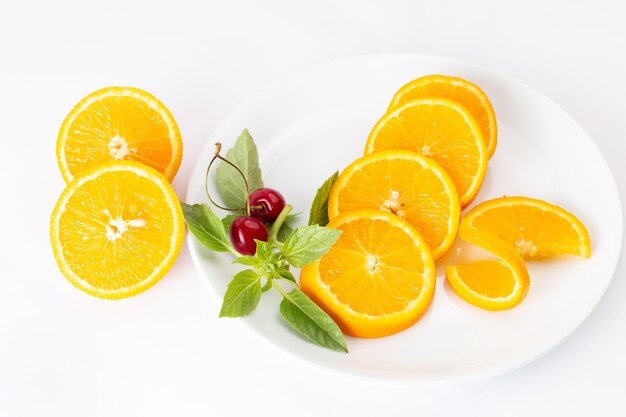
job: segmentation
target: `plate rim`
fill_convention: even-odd
[[[614,173],[603,154],[585,128],[556,102],[533,87],[510,76],[492,69],[462,60],[438,55],[407,53],[378,53],[353,55],[318,63],[302,69],[269,84],[250,96],[235,108],[211,131],[210,138],[223,129],[243,110],[258,99],[280,85],[319,70],[324,67],[341,64],[346,64],[352,61],[375,59],[422,59],[446,64],[469,67],[482,72],[495,75],[507,81],[529,91],[550,103],[584,134],[584,139],[597,153],[606,168],[611,179],[610,187],[616,199],[616,208],[619,214],[619,224],[617,228],[619,236],[619,244],[615,250],[614,263],[606,270],[611,271],[611,276],[595,302],[576,325],[563,334],[561,338],[536,352],[519,360],[488,369],[462,375],[435,379],[389,377],[384,375],[370,373],[366,371],[361,372],[346,368],[340,369],[326,366],[273,343],[259,332],[254,330],[245,320],[234,320],[237,326],[244,328],[246,334],[252,334],[273,352],[285,356],[309,369],[349,381],[373,384],[425,387],[440,387],[451,386],[490,379],[521,368],[538,360],[557,348],[575,332],[590,317],[604,297],[615,276],[619,264],[624,243],[624,214],[621,196]],[[203,285],[218,302],[222,299],[209,284],[200,271],[200,258],[194,246],[198,244],[192,234],[187,233],[187,247],[197,274]],[[189,200],[196,189],[194,180],[203,169],[199,165],[203,154],[214,144],[209,138],[202,147],[194,163],[186,190],[185,201]]]

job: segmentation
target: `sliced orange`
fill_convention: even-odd
[[[471,202],[478,192],[486,173],[488,158],[483,135],[477,123],[467,109],[452,100],[441,98],[425,98],[411,101],[395,108],[382,117],[376,124],[369,136],[364,154],[386,150],[399,149],[417,152],[433,159],[446,170],[452,179],[458,193],[461,206],[465,206]]]
[[[76,105],[64,120],[57,139],[57,159],[62,175],[68,184],[79,172],[102,163],[113,160],[134,160],[154,168],[165,176],[169,182],[173,179],[180,165],[182,154],[182,142],[179,130],[173,117],[169,111],[158,99],[147,92],[133,87],[107,87],[89,94]]]
[[[452,245],[456,236],[460,215],[460,207],[457,193],[453,183],[447,172],[431,159],[414,152],[399,150],[391,150],[368,155],[355,161],[342,172],[332,188],[328,203],[329,218],[333,218],[342,213],[360,209],[376,209],[392,213],[407,220],[423,237],[431,249],[435,260],[439,259]]]
[[[435,286],[435,267],[429,248],[421,236],[410,224],[399,217],[389,213],[373,210],[359,210],[338,215],[327,226],[343,231],[342,236],[322,258],[304,267],[300,277],[300,286],[305,293],[332,317],[345,334],[358,337],[371,338],[391,335],[407,328],[416,322],[426,311],[433,297]]]
[[[528,272],[522,259],[514,249],[505,242],[489,234],[476,229],[470,223],[462,221],[459,230],[459,235],[462,239],[481,247],[500,259],[473,262],[469,264],[445,267],[446,280],[454,292],[466,301],[476,306],[489,310],[501,310],[513,308],[519,304],[527,294],[530,282]]]
[[[53,211],[50,228],[51,243],[58,266],[67,279],[75,286],[93,296],[110,299],[127,297],[143,291],[156,283],[171,267],[182,246],[184,234],[184,218],[177,196],[165,178],[153,169],[133,161],[112,161],[84,171],[76,176],[62,194]]]
[[[416,99],[428,97],[438,97],[450,99],[463,105],[471,114],[479,125],[485,139],[488,156],[491,157],[495,151],[497,143],[497,124],[494,110],[486,94],[476,85],[462,78],[442,75],[430,75],[413,80],[402,87],[394,96],[389,107],[390,111],[396,107]]]
[[[483,202],[470,210],[462,219],[459,229],[459,235],[463,240],[477,245],[491,252],[498,257],[499,261],[481,261],[466,265],[446,267],[446,278],[451,287],[460,297],[477,306],[492,310],[496,310],[514,307],[521,302],[527,291],[529,283],[528,273],[522,258],[531,258],[570,254],[589,257],[591,252],[589,236],[585,226],[572,214],[559,207],[541,200],[524,197],[503,197]]]
[[[483,202],[472,208],[463,219],[463,222],[468,223],[480,230],[497,237],[516,249],[523,258],[540,258],[555,255],[562,255],[571,254],[590,258],[591,250],[589,235],[583,223],[572,214],[557,206],[541,200],[524,197],[502,197]]]

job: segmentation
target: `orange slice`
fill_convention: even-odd
[[[460,207],[457,193],[450,177],[436,162],[415,152],[391,150],[375,153],[356,160],[343,171],[332,188],[328,203],[329,218],[333,218],[342,213],[360,209],[375,209],[393,213],[409,222],[423,237],[431,249],[435,260],[439,259],[452,245],[456,236],[460,217]]]
[[[471,209],[462,220],[459,229],[459,235],[463,240],[477,245],[491,252],[500,259],[496,261],[481,261],[466,265],[446,267],[446,278],[451,287],[460,297],[477,306],[492,310],[496,310],[514,307],[521,302],[527,291],[529,283],[528,273],[523,262],[523,258],[534,258],[570,254],[589,257],[591,252],[589,236],[585,226],[572,214],[559,207],[543,201],[526,197],[503,197],[483,202]]]
[[[466,108],[451,100],[440,98],[425,98],[411,101],[390,111],[377,122],[369,136],[364,154],[393,149],[410,150],[432,158],[448,172],[458,192],[461,206],[469,204],[478,193],[486,172],[488,159],[484,138],[478,125]]]
[[[516,249],[523,258],[540,258],[555,255],[563,255],[570,254],[590,258],[591,250],[589,235],[583,223],[572,214],[559,207],[544,201],[525,197],[502,197],[483,202],[472,208],[462,220],[480,230],[497,237]]]
[[[392,214],[374,210],[360,210],[342,214],[331,220],[328,226],[343,231],[342,236],[322,258],[304,267],[300,277],[300,286],[306,294],[332,317],[345,334],[358,337],[371,338],[391,335],[407,328],[416,322],[426,311],[433,297],[435,286],[435,267],[429,248],[418,232],[407,222]]]
[[[413,80],[402,87],[394,96],[389,107],[389,111],[399,106],[416,99],[428,97],[438,97],[450,99],[459,103],[467,109],[479,125],[485,139],[488,156],[491,157],[495,151],[497,143],[497,125],[494,110],[486,94],[476,85],[461,78],[442,75],[430,75]]]
[[[102,163],[113,160],[133,160],[146,164],[163,174],[169,181],[173,179],[180,165],[182,154],[182,141],[178,127],[170,112],[157,98],[142,90],[130,87],[109,87],[91,93],[77,104],[64,120],[58,136],[57,145],[57,159],[62,175],[68,184],[79,172]]]
[[[475,228],[464,219],[459,229],[459,235],[462,239],[481,247],[500,259],[474,262],[466,265],[448,266],[445,271],[447,281],[454,292],[466,301],[476,306],[489,310],[501,310],[513,308],[519,304],[527,294],[530,282],[528,272],[522,259],[514,249],[505,242]]]
[[[91,295],[103,298],[124,298],[141,292],[153,285],[169,270],[182,246],[184,234],[184,218],[178,199],[170,185],[162,175],[153,169],[134,161],[112,161],[87,170],[76,176],[62,194],[53,211],[50,228],[50,236],[55,258],[61,271],[72,284]]]

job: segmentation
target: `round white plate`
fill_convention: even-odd
[[[278,314],[280,296],[273,291],[266,293],[254,313],[244,319],[233,319],[249,332],[288,355],[337,374],[431,385],[476,379],[505,372],[526,364],[554,347],[580,325],[598,303],[612,278],[619,257],[622,240],[622,214],[617,187],[608,166],[593,142],[578,124],[553,102],[522,83],[492,71],[457,61],[419,55],[373,55],[340,60],[310,69],[273,86],[242,105],[213,132],[192,174],[186,199],[190,203],[207,202],[204,192],[204,172],[213,152],[213,143],[220,139],[227,150],[243,129],[248,127],[258,147],[265,185],[278,189],[302,216],[301,223],[306,222],[311,201],[318,186],[336,170],[340,170],[362,154],[369,131],[384,112],[395,91],[408,81],[427,74],[443,74],[459,76],[478,84],[490,97],[498,119],[498,148],[489,163],[487,175],[475,203],[504,195],[523,195],[543,199],[561,206],[577,215],[589,229],[592,245],[592,258],[564,257],[542,262],[527,262],[532,282],[527,297],[519,306],[509,311],[489,312],[462,301],[444,283],[442,265],[438,265],[438,282],[432,307],[416,325],[396,335],[379,339],[347,339],[349,354],[333,352],[309,343],[289,328]],[[212,253],[204,249],[190,234],[189,245],[194,263],[214,302],[220,305],[229,280],[238,268],[232,265],[229,255]],[[458,243],[442,264],[464,261],[482,256],[481,252]]]

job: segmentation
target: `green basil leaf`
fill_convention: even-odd
[[[335,172],[331,177],[329,177],[317,191],[311,206],[308,225],[315,225],[326,226],[329,220],[328,215],[328,200],[331,189],[338,177],[339,173]]]
[[[222,222],[209,206],[205,204],[198,204],[190,205],[185,203],[181,203],[182,208],[186,223],[189,229],[194,236],[202,245],[208,249],[219,252],[227,252],[232,251],[230,241],[224,230]]]
[[[227,152],[225,158],[238,167],[243,173],[248,183],[250,193],[256,189],[263,187],[262,175],[258,159],[258,152],[255,143],[246,128],[237,139],[234,146]],[[240,173],[233,167],[223,162],[221,162],[217,168],[216,178],[217,182],[217,189],[226,207],[235,209],[244,208],[247,200],[245,185]]]
[[[269,243],[255,239],[256,245],[256,252],[255,257],[261,262],[265,262],[269,260],[272,254],[272,249]]]
[[[300,268],[318,259],[324,255],[336,241],[340,236],[342,232],[338,230],[315,225],[300,227],[293,231],[286,240],[282,251],[283,257],[294,266]]]
[[[244,255],[246,256],[241,256],[235,259],[232,263],[235,264],[239,264],[247,266],[258,267],[260,266],[264,263],[255,257],[251,256]]]
[[[237,214],[231,214],[227,215],[221,220],[224,227],[224,229],[227,235],[228,236],[230,232],[230,227],[232,223],[239,215]]]
[[[253,270],[248,269],[242,271],[235,275],[233,279],[230,283],[225,294],[219,317],[239,317],[247,315],[255,309],[261,297],[261,277]]]
[[[267,277],[266,275],[266,281],[264,285],[262,286],[261,290],[263,293],[266,292],[272,288],[272,283],[273,279],[271,277]]]
[[[275,266],[274,267],[274,269],[281,268],[288,268],[288,266],[283,266],[281,265],[287,262],[283,259],[281,252],[273,252],[268,261],[266,264]]]
[[[335,322],[303,293],[298,289],[294,289],[288,293],[283,292],[283,299],[280,305],[280,312],[283,318],[293,326],[300,333],[309,340],[323,347],[338,351],[348,352],[344,337],[341,331]]]
[[[293,229],[289,224],[283,223],[276,237],[279,242],[284,243],[287,238],[293,231]]]
[[[295,284],[297,284],[296,280],[293,274],[287,269],[280,269],[275,272],[277,273],[278,277],[292,282]]]

